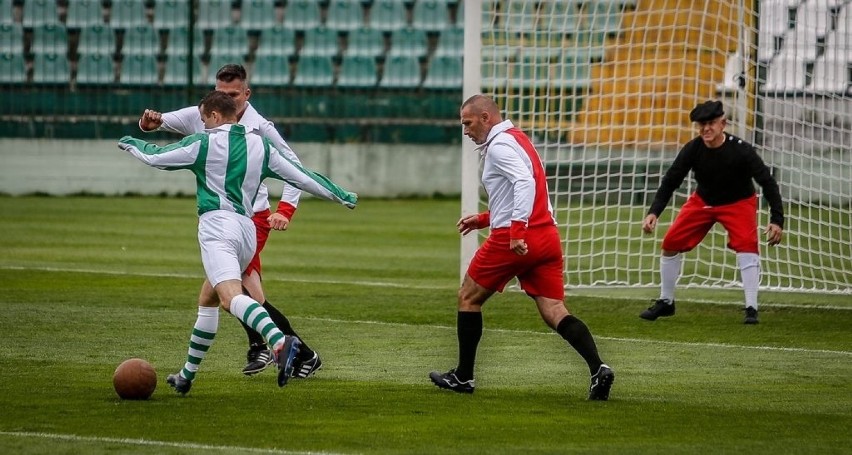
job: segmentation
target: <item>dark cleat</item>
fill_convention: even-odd
[[[429,374],[431,381],[440,388],[453,391],[459,393],[473,394],[475,387],[475,382],[473,378],[467,381],[462,381],[456,376],[455,369],[452,369],[446,373],[442,373],[434,371]]]
[[[744,324],[750,325],[759,324],[758,316],[758,312],[756,308],[750,307],[745,307],[745,313]]]
[[[301,342],[298,337],[292,336],[286,336],[284,342],[278,350],[273,353],[278,367],[278,383],[279,387],[285,386],[294,372],[294,361],[299,352]]]
[[[657,299],[652,306],[647,309],[640,314],[640,318],[653,321],[660,317],[667,317],[675,314],[675,301],[666,299]]]
[[[615,375],[613,370],[605,364],[602,364],[594,375],[591,376],[591,379],[589,391],[589,400],[600,401],[604,401],[608,400],[610,391],[614,381]]]
[[[174,374],[169,374],[166,379],[166,381],[170,387],[171,387],[178,393],[182,395],[186,395],[190,390],[193,382],[189,380],[182,377],[178,372]]]

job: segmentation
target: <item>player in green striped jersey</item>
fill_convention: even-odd
[[[257,301],[242,293],[241,274],[253,256],[256,246],[255,226],[251,219],[252,205],[264,178],[276,178],[317,196],[354,208],[357,203],[357,195],[341,188],[324,176],[309,170],[283,156],[268,140],[237,123],[235,102],[228,95],[214,90],[198,104],[201,116],[207,130],[166,146],[160,146],[127,136],[118,141],[120,147],[147,165],[165,170],[190,170],[196,177],[199,221],[198,236],[206,279],[202,287],[197,319],[192,333],[186,362],[180,372],[167,377],[167,381],[178,393],[185,394],[190,390],[201,362],[212,344],[218,328],[218,305],[262,335],[274,352],[279,369],[278,384],[284,386],[293,373],[293,361],[298,353],[300,342],[297,337],[284,335],[271,320],[268,313]]]

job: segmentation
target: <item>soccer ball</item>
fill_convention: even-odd
[[[113,385],[116,392],[120,398],[128,400],[145,400],[149,398],[156,388],[157,378],[156,372],[152,365],[143,359],[135,358],[131,358],[121,363],[116,369],[113,376]]]

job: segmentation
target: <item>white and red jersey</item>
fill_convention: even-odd
[[[246,108],[239,120],[239,124],[245,126],[247,131],[254,131],[271,142],[274,147],[285,157],[291,161],[301,165],[300,160],[274,126],[272,122],[261,116],[250,103],[246,101]],[[206,131],[197,106],[192,106],[162,114],[162,124],[157,130],[173,132],[186,136]],[[291,219],[297,207],[302,191],[291,185],[285,183],[278,209],[279,212]],[[255,213],[262,212],[270,208],[267,187],[262,184],[258,192],[253,209]]]
[[[527,227],[556,226],[549,196],[544,168],[538,153],[526,134],[514,126],[510,120],[505,120],[491,129],[481,152],[482,166],[482,183],[488,195],[488,212],[480,216],[480,220],[488,219],[491,229],[510,228],[511,239],[524,239]]]

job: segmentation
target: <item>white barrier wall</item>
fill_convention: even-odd
[[[150,168],[116,147],[116,141],[1,139],[0,144],[0,193],[16,195],[36,193],[63,195],[84,192],[108,195],[131,193],[146,194],[195,194],[195,182],[189,173],[182,171],[168,172]],[[367,197],[388,197],[450,195],[460,194],[460,145],[327,144],[314,143],[290,144],[304,165],[327,176],[344,187]],[[280,194],[280,184],[270,182],[272,198]]]

